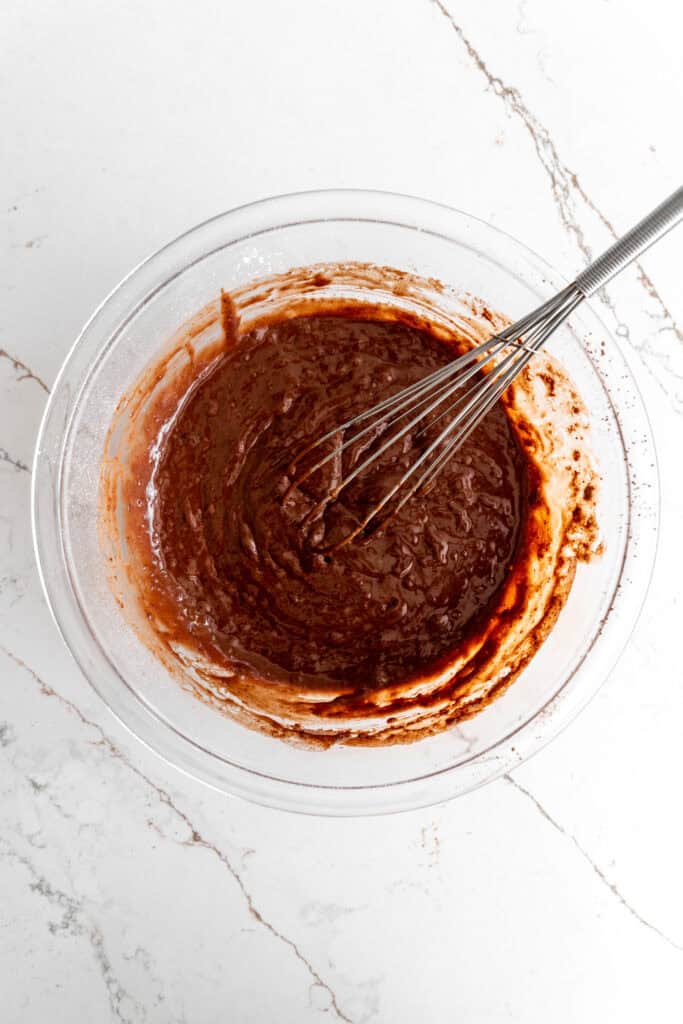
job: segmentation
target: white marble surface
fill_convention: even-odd
[[[680,286],[683,230],[670,236],[611,287],[600,308],[641,382],[659,450],[663,497],[660,554],[644,614],[620,664],[592,704],[561,738],[510,777],[445,806],[386,819],[316,820],[273,812],[218,796],[165,766],[116,724],[64,651],[41,595],[31,547],[29,505],[31,451],[47,393],[73,337],[96,304],[135,262],[178,232],[217,211],[269,194],[317,186],[368,186],[416,193],[469,210],[524,240],[568,274],[681,181],[680,6],[667,0],[498,3],[478,0],[305,0],[183,3],[8,0],[0,14],[3,220],[0,333],[0,1018],[4,1022],[314,1022],[582,1022],[681,1021],[683,1014],[683,826],[681,818],[683,695],[680,651],[683,400],[683,303]]]

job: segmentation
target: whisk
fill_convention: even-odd
[[[381,443],[344,474],[304,518],[310,523],[354,480],[371,467],[380,457],[429,418],[430,431],[439,420],[449,417],[442,429],[391,488],[372,506],[352,530],[332,546],[334,551],[361,535],[367,537],[393,517],[417,492],[425,490],[552,334],[586,298],[592,295],[679,222],[683,216],[683,186],[650,213],[577,276],[572,283],[524,317],[451,362],[363,412],[344,421],[306,447],[289,465],[291,483],[288,494],[363,438],[373,440],[381,430]],[[303,473],[296,474],[302,459],[333,440],[333,450],[319,459]],[[389,517],[380,515],[394,498],[398,498]]]

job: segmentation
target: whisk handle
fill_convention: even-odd
[[[587,297],[591,295],[610,280],[679,222],[683,217],[683,186],[679,188],[586,268],[575,280],[576,287]]]

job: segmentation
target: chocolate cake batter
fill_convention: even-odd
[[[451,360],[458,352],[428,331],[397,322],[364,320],[348,315],[312,315],[280,320],[253,330],[228,347],[192,389],[159,446],[152,482],[150,513],[157,577],[146,596],[147,611],[165,620],[166,640],[178,639],[241,677],[325,687],[345,684],[364,692],[424,673],[448,659],[494,601],[513,564],[526,504],[527,464],[502,405],[494,408],[442,471],[428,493],[415,495],[380,531],[334,550],[334,544],[351,530],[413,462],[435,434],[425,423],[368,469],[311,521],[310,512],[362,453],[353,446],[295,488],[292,460],[317,437]]]
[[[268,735],[307,745],[404,743],[438,733],[481,712],[513,683],[547,638],[569,594],[577,565],[601,550],[595,512],[599,481],[590,454],[588,413],[563,368],[547,353],[538,354],[426,492],[415,496],[376,533],[334,549],[445,424],[423,425],[316,513],[315,509],[364,453],[353,445],[304,482],[299,478],[321,451],[291,463],[318,437],[499,331],[509,322],[477,298],[403,271],[359,262],[293,268],[217,297],[186,320],[164,346],[150,339],[153,357],[121,397],[111,424],[101,466],[100,537],[111,589],[125,620],[183,688],[218,711]]]

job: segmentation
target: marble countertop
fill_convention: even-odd
[[[680,183],[683,150],[680,128],[681,7],[666,0],[497,3],[477,0],[256,0],[252,3],[46,3],[9,0],[2,17],[3,220],[0,331],[0,1018],[7,1022],[276,1022],[487,1022],[680,1021],[683,968],[683,816],[683,678],[680,655],[683,494],[683,300],[680,285],[683,232],[673,233],[612,285],[597,304],[641,384],[658,448],[663,496],[659,555],[647,603],[624,657],[589,707],[561,737],[512,775],[448,804],[383,819],[330,820],[286,815],[223,797],[175,772],[141,746],[111,717],[63,648],[41,594],[32,551],[29,515],[32,452],[40,417],[60,364],[85,318],[132,265],[176,234],[217,211],[273,193],[323,186],[373,187],[413,193],[460,207],[512,233],[569,275]]]

